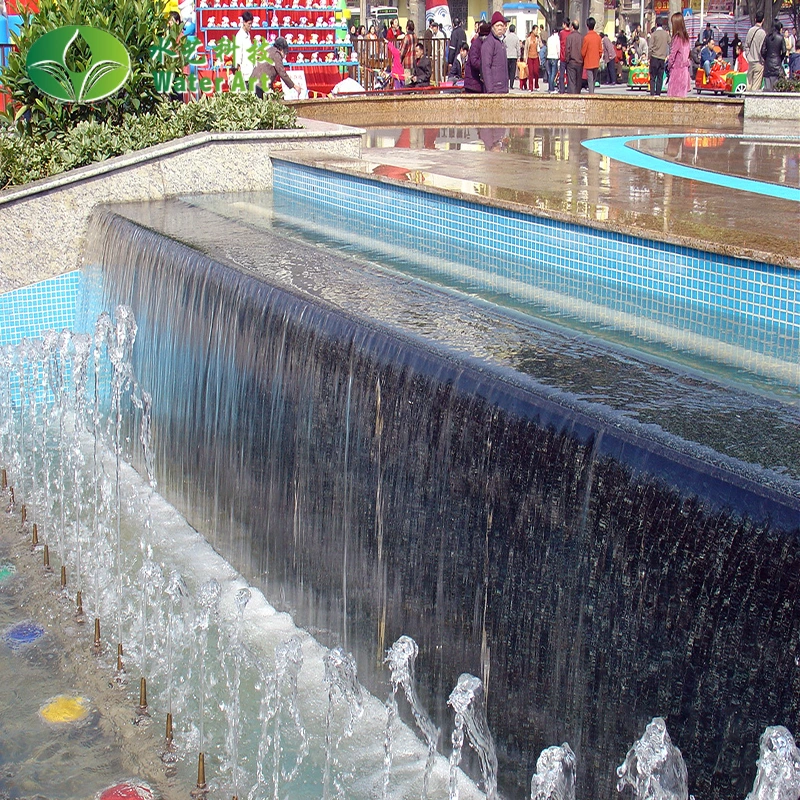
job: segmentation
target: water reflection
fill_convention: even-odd
[[[389,176],[462,194],[488,198],[574,219],[612,224],[625,233],[632,227],[641,230],[717,251],[724,247],[744,248],[761,259],[786,264],[796,264],[796,203],[769,197],[758,197],[759,225],[752,226],[752,195],[636,167],[592,153],[580,144],[587,139],[614,135],[659,134],[658,130],[639,128],[598,128],[589,126],[477,128],[457,127],[377,129],[365,133],[363,155],[375,173],[385,175],[389,165],[398,171]],[[673,131],[662,130],[664,137],[640,140],[634,145],[651,155],[708,170],[779,183],[799,184],[800,142],[786,138],[726,137],[695,131],[675,137]]]

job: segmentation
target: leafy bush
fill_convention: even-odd
[[[95,0],[40,0],[39,12],[25,16],[20,32],[12,37],[17,51],[11,53],[2,73],[2,82],[12,99],[6,114],[7,121],[23,120],[29,133],[49,136],[55,131],[66,131],[81,122],[94,121],[121,124],[125,114],[154,111],[165,99],[155,88],[151,72],[152,68],[150,47],[158,36],[165,35],[166,29],[163,0],[116,0],[102,4]],[[110,32],[124,43],[131,60],[131,74],[122,89],[99,104],[66,104],[53,99],[39,91],[30,79],[26,67],[26,59],[31,46],[42,35],[57,28],[73,24],[86,25]]]
[[[247,130],[264,130],[296,127],[296,112],[274,98],[259,99],[249,94],[226,93],[207,97],[189,104],[162,101],[153,112],[142,114],[123,113],[120,125],[93,119],[82,121],[65,131],[58,131],[49,136],[33,135],[27,131],[11,129],[0,135],[0,188],[27,183],[42,178],[184,136],[205,131],[225,132]]]
[[[778,92],[800,92],[800,77],[795,77],[793,78],[781,78],[776,82],[775,89]]]

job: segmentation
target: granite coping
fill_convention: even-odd
[[[744,112],[745,120],[770,120],[795,123],[795,133],[800,133],[800,92],[760,92],[746,95],[744,101]]]
[[[8,203],[117,171],[210,144],[219,143],[237,143],[259,141],[270,143],[282,143],[299,140],[303,141],[325,139],[350,138],[363,134],[363,130],[314,119],[297,119],[302,127],[287,129],[228,132],[206,132],[180,138],[118,156],[25,184],[0,191],[0,205]]]
[[[671,232],[654,230],[607,220],[601,221],[551,209],[544,209],[523,203],[492,197],[472,195],[439,186],[433,186],[398,180],[372,171],[381,164],[370,159],[370,153],[358,159],[348,158],[327,158],[310,150],[297,150],[290,152],[274,153],[270,158],[322,169],[350,176],[355,176],[396,186],[465,201],[571,224],[579,224],[595,230],[606,232],[611,231],[624,235],[665,242],[676,246],[710,251],[735,258],[751,259],[760,262],[800,269],[800,254],[793,258],[777,253],[758,250],[729,244],[723,238],[705,241]]]
[[[631,92],[627,94],[560,95],[516,93],[495,95],[485,94],[421,94],[417,96],[357,96],[298,101],[291,103],[301,116],[349,125],[355,120],[360,126],[455,125],[489,126],[544,125],[611,125],[641,119],[654,126],[699,126],[718,129],[741,129],[744,101],[737,97],[687,98],[654,97]]]

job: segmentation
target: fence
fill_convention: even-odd
[[[361,68],[361,83],[367,91],[375,88],[375,79],[376,71],[382,70],[387,64],[391,67],[391,57],[383,39],[356,38],[353,42],[353,50]],[[432,67],[431,84],[439,84],[445,81],[448,69],[447,58],[448,40],[443,38],[439,39],[430,39],[420,38],[426,53],[431,59]],[[402,48],[402,44],[398,44],[398,48]]]

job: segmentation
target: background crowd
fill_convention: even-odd
[[[648,72],[651,95],[686,96],[694,84],[697,71],[702,68],[709,79],[713,70],[748,72],[748,91],[772,90],[779,78],[800,75],[800,38],[776,20],[767,34],[760,15],[744,39],[721,34],[708,23],[696,41],[691,40],[681,13],[659,19],[650,31],[619,32],[614,40],[596,27],[595,19],[564,21],[560,29],[547,32],[544,26],[535,25],[522,38],[501,12],[495,12],[490,21],[479,21],[469,36],[457,18],[449,39],[434,19],[420,37],[412,20],[402,31],[398,19],[350,30],[353,42],[374,40],[382,63],[375,80],[375,88],[427,87],[433,83],[462,86],[467,93],[507,92],[517,86],[523,90],[565,93],[595,92],[595,87],[626,82],[629,70],[642,67]]]

